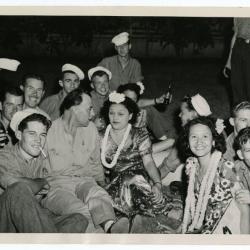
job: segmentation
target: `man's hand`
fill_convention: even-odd
[[[230,76],[231,70],[231,64],[229,63],[227,63],[224,68],[223,71],[223,75],[227,78],[231,77]]]
[[[156,98],[156,103],[159,104],[164,103],[165,97],[167,95],[164,94],[160,96],[161,97]]]
[[[168,91],[168,93],[164,94],[157,98],[156,99],[156,103],[159,104],[165,103],[166,100],[168,100],[168,104],[170,104],[172,101],[172,93],[171,95]]]
[[[250,204],[250,191],[246,189],[241,189],[237,191],[236,190],[235,195],[236,201],[242,204]]]

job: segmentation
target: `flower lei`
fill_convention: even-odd
[[[141,96],[144,92],[145,88],[142,82],[137,82],[136,85],[138,85],[140,88],[140,94]]]
[[[224,120],[223,119],[219,119],[219,117],[216,121],[215,126],[215,128],[218,134],[221,134],[224,129],[226,128],[224,124]]]
[[[108,137],[111,129],[111,124],[109,124],[106,129],[104,137],[102,142],[101,149],[101,160],[103,165],[108,168],[113,168],[116,164],[121,151],[123,148],[127,139],[132,126],[130,125],[132,124],[128,124],[127,128],[125,132],[122,140],[117,150],[111,163],[107,163],[105,155],[107,148]]]
[[[196,205],[195,204],[194,185],[195,179],[195,175],[198,164],[197,158],[188,158],[186,168],[189,173],[189,179],[188,192],[186,200],[186,204],[184,213],[184,217],[182,227],[182,233],[186,233],[188,231],[192,231],[196,228],[200,228],[202,226],[205,215],[206,210],[210,192],[214,179],[218,165],[222,155],[220,151],[216,151],[212,154],[208,168],[204,177],[203,177]],[[190,220],[190,214],[192,223],[188,228],[188,224]]]

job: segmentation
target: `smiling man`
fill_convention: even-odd
[[[0,148],[5,146],[7,144],[11,145],[9,144],[16,142],[16,140],[12,130],[10,128],[9,130],[9,125],[12,118],[15,113],[23,109],[23,92],[20,88],[16,87],[9,87],[7,88],[6,88],[1,100],[2,110],[0,118],[0,123],[2,126],[0,129]]]
[[[234,107],[232,114],[232,116],[229,121],[230,121],[230,124],[234,127],[234,131],[230,134],[226,140],[227,148],[227,150],[224,155],[224,158],[228,160],[233,161],[235,160],[236,153],[234,149],[234,142],[235,138],[241,130],[247,127],[250,127],[250,102],[246,101],[243,101]]]
[[[78,67],[74,65],[70,64],[64,64],[62,67],[62,72],[61,77],[58,83],[62,88],[57,94],[50,96],[43,100],[40,106],[40,108],[46,112],[51,117],[52,121],[53,121],[60,117],[60,106],[62,103],[66,95],[72,91],[80,86],[80,81],[84,79],[84,74],[82,70]]]
[[[48,192],[49,186],[46,179],[50,170],[46,161],[46,156],[43,150],[45,143],[48,130],[51,124],[49,117],[43,112],[33,109],[24,109],[26,110],[16,112],[11,121],[10,126],[14,132],[19,142],[15,145],[4,149],[0,152],[0,183],[3,193],[0,197],[0,232],[32,232],[36,233],[67,232],[84,232],[87,225],[86,219],[81,214],[72,214],[59,217],[52,214],[41,206],[39,202],[42,197]]]
[[[28,74],[23,77],[23,78],[21,86],[20,87],[22,91],[23,89],[24,95],[24,105],[23,107],[24,109],[29,108],[39,109],[38,105],[40,104],[41,100],[44,95],[45,91],[45,81],[43,77],[37,74]]]
[[[91,82],[90,84],[92,89],[92,91],[90,92],[93,108],[95,114],[93,118],[93,122],[94,121],[97,128],[99,130],[103,129],[105,127],[105,123],[103,119],[100,117],[100,113],[101,109],[102,108],[104,103],[108,98],[108,96],[110,92],[110,88],[109,83],[112,78],[112,73],[107,69],[101,66],[96,66],[98,67],[91,68],[88,72],[88,77]]]
[[[98,65],[104,67],[111,71],[113,76],[110,82],[110,90],[113,91],[117,89],[121,85],[129,83],[133,83],[140,82],[143,78],[141,70],[141,65],[138,60],[130,56],[130,51],[132,47],[129,38],[129,34],[126,32],[122,32],[114,37],[111,42],[114,44],[117,55],[110,57],[104,58]]]

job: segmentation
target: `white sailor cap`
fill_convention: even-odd
[[[112,77],[112,73],[107,69],[101,66],[99,66],[89,69],[88,73],[88,77],[90,81],[91,79],[93,74],[98,71],[102,71],[106,73],[108,76],[108,77],[110,81]]]
[[[113,38],[111,42],[117,46],[119,46],[124,44],[128,42],[129,38],[129,34],[127,32],[123,32],[119,34],[114,37]]]
[[[27,117],[33,114],[40,114],[44,116],[50,121],[51,121],[51,119],[48,114],[41,110],[30,108],[19,111],[17,111],[13,116],[11,120],[10,125],[11,129],[16,133],[18,131],[18,127],[21,122]]]
[[[17,69],[20,64],[20,62],[16,60],[12,59],[4,58],[0,58],[0,70],[3,69],[9,70],[12,71],[16,71]]]
[[[198,115],[203,116],[208,116],[212,114],[211,109],[210,111],[210,107],[209,105],[205,99],[205,98],[198,94],[195,94],[197,95],[191,97],[191,102],[194,108],[198,114]]]
[[[62,72],[67,71],[71,71],[75,73],[79,78],[81,80],[85,79],[84,78],[84,74],[82,70],[78,67],[74,65],[70,64],[64,64],[62,67]]]

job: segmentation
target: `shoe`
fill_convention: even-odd
[[[112,225],[109,230],[110,233],[113,234],[118,233],[116,234],[123,233],[128,233],[129,231],[129,221],[127,217],[122,217],[119,219],[113,224]]]
[[[144,229],[143,231],[142,216],[137,214],[132,220],[131,223],[130,233],[143,233]]]

